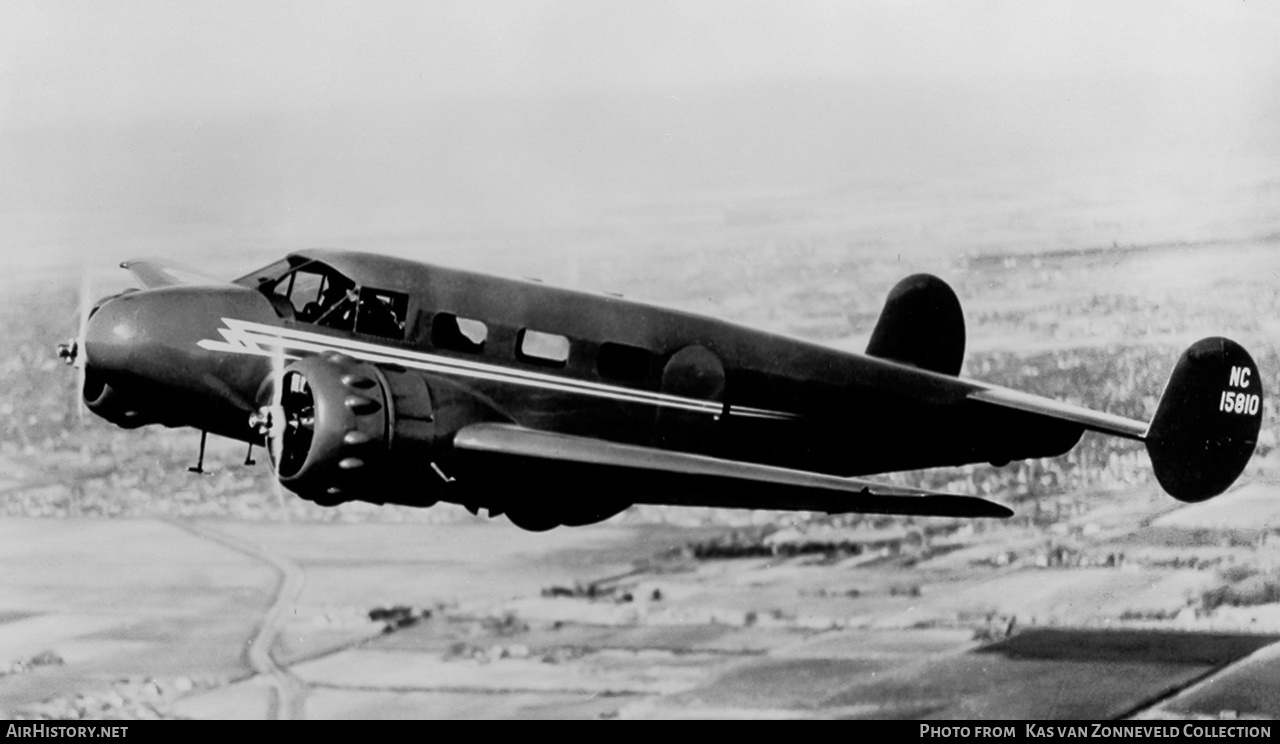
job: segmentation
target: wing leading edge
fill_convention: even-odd
[[[1014,513],[1004,506],[981,498],[888,485],[855,478],[847,478],[535,430],[507,424],[485,423],[463,427],[454,437],[454,448],[461,456],[488,460],[488,466],[519,462],[534,465],[541,477],[555,478],[558,470],[578,487],[606,487],[611,495],[623,490],[627,499],[635,503],[810,511],[833,513],[863,513],[958,517],[1008,517]]]

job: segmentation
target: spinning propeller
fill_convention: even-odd
[[[284,488],[279,479],[280,472],[285,453],[285,444],[291,428],[298,428],[297,416],[290,417],[284,405],[286,383],[285,356],[282,346],[272,346],[271,369],[262,392],[269,392],[269,401],[250,416],[249,423],[265,438],[274,486],[282,517],[287,521],[288,517]]]
[[[83,396],[87,373],[87,354],[85,348],[88,321],[93,311],[92,289],[90,275],[86,270],[82,275],[79,293],[77,334],[66,343],[57,345],[58,356],[67,364],[77,369],[75,393],[79,421],[83,424],[86,407]]]

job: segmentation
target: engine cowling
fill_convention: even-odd
[[[263,408],[256,421],[267,430],[269,451],[278,478],[285,487],[304,498],[326,506],[354,500],[427,506],[437,500],[432,488],[444,481],[430,476],[430,456],[434,438],[431,396],[422,375],[383,368],[340,354],[332,353],[300,360],[287,365],[278,380],[268,380],[259,396]]]
[[[90,365],[85,368],[84,384],[82,394],[85,406],[95,414],[124,429],[132,429],[162,421],[157,413],[148,409],[143,398],[122,391],[106,381],[101,373]]]

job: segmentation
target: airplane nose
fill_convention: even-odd
[[[86,363],[99,370],[127,370],[139,344],[142,327],[140,321],[144,303],[133,301],[127,296],[105,301],[89,319],[86,327],[84,349],[79,350],[85,357]]]
[[[247,414],[256,408],[253,403],[272,363],[263,356],[231,354],[202,345],[202,341],[224,339],[221,331],[229,318],[260,322],[279,319],[269,301],[255,290],[231,284],[224,286],[166,286],[127,292],[102,301],[85,324],[84,341],[73,361],[84,363],[84,398],[92,411],[126,428],[155,422],[170,426],[189,425],[237,437],[245,435]]]

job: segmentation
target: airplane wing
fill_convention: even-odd
[[[453,446],[461,456],[488,461],[488,468],[503,470],[502,463],[519,464],[535,478],[556,479],[560,474],[574,485],[603,488],[613,495],[624,489],[627,500],[636,503],[850,513],[863,513],[958,517],[1008,517],[1014,513],[1002,505],[976,497],[895,486],[870,481],[788,469],[529,429],[509,424],[483,423],[466,426],[455,434]]]
[[[157,259],[135,259],[121,262],[120,267],[131,272],[144,289],[181,285],[225,285],[226,281],[180,265],[169,261]]]

